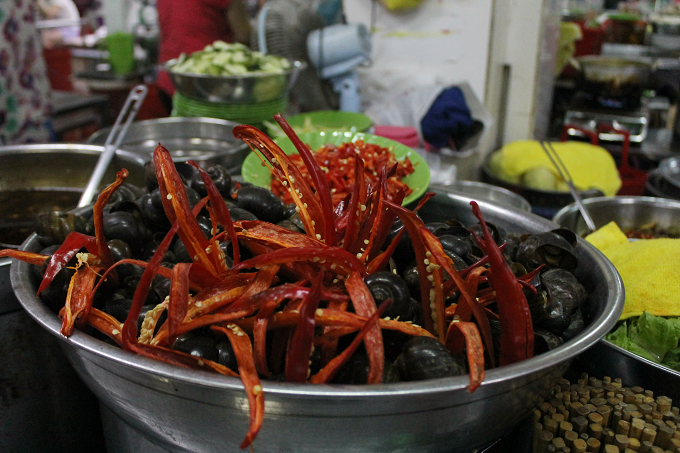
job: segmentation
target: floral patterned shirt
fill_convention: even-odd
[[[40,35],[36,27],[37,5],[35,0],[0,0],[0,144],[42,143],[48,142],[50,137],[48,125],[50,118],[50,87],[42,52]]]

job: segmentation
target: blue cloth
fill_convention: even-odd
[[[471,115],[463,93],[461,89],[457,87],[451,87],[445,89],[438,95],[421,121],[421,128],[424,140],[431,145],[437,148],[451,147],[451,141],[456,142],[458,137],[464,136],[468,135],[474,121]]]

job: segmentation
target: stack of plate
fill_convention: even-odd
[[[662,160],[659,164],[658,168],[650,172],[648,178],[646,185],[646,189],[649,194],[653,196],[659,197],[676,199],[680,200],[680,157],[670,157]]]
[[[203,117],[216,118],[230,121],[241,124],[258,124],[271,119],[275,114],[284,112],[287,107],[287,97],[260,103],[219,103],[200,100],[188,97],[176,92],[173,97],[173,109],[172,116],[179,117]]]

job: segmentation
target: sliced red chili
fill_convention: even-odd
[[[44,274],[43,279],[36,294],[40,294],[52,281],[60,270],[64,268],[71,260],[83,247],[93,254],[97,254],[97,249],[96,238],[73,231],[69,233],[62,244],[57,251],[53,253],[52,257]]]
[[[245,448],[252,444],[262,424],[264,416],[264,395],[260,381],[254,364],[252,346],[248,335],[235,324],[231,324],[226,327],[218,326],[213,326],[212,329],[226,334],[233,348],[237,360],[240,377],[244,385],[249,404],[250,416],[250,424],[248,432],[241,445],[241,448]]]
[[[240,260],[239,246],[231,216],[224,200],[220,194],[214,183],[206,171],[193,161],[191,160],[187,162],[192,166],[197,169],[205,185],[211,205],[217,221],[225,228],[232,244],[233,256],[233,263],[237,264]]]
[[[300,314],[297,326],[293,334],[286,362],[285,373],[285,378],[287,382],[306,382],[308,375],[309,363],[312,350],[314,335],[316,310],[319,306],[324,273],[320,272],[314,281],[308,294],[303,298],[299,312]]]
[[[171,223],[178,223],[178,234],[194,262],[201,265],[207,274],[204,279],[211,277],[213,283],[217,283],[221,269],[216,268],[215,264],[208,255],[209,243],[200,228],[192,211],[184,185],[168,150],[159,144],[154,153],[154,163],[164,210]]]
[[[97,255],[102,261],[104,267],[107,268],[113,264],[113,259],[104,234],[103,217],[104,219],[104,207],[107,205],[110,198],[118,187],[120,187],[128,176],[128,172],[125,168],[117,173],[116,181],[105,188],[98,197],[93,208],[93,218],[96,241],[97,241]]]
[[[176,263],[171,272],[171,283],[168,306],[167,310],[168,314],[167,322],[168,328],[168,332],[171,337],[175,335],[178,328],[184,320],[188,310],[189,294],[188,281],[189,283],[189,273],[192,263]]]
[[[62,318],[61,334],[68,337],[72,334],[76,321],[81,319],[86,322],[93,301],[94,295],[92,290],[98,277],[97,272],[103,268],[99,267],[94,267],[87,265],[82,265],[76,271],[70,281]]]
[[[511,364],[532,357],[534,353],[534,336],[530,310],[521,285],[517,281],[515,277],[488,229],[485,222],[478,204],[472,200],[471,204],[473,213],[478,219],[482,227],[483,237],[479,238],[473,233],[475,239],[489,257],[489,262],[491,269],[489,276],[489,283],[496,292],[498,311],[501,322],[501,338],[500,365]]]
[[[485,376],[484,361],[484,351],[477,327],[474,323],[453,321],[449,326],[447,333],[445,344],[448,348],[451,342],[457,342],[456,337],[461,334],[464,337],[469,365],[470,379],[470,384],[467,390],[471,393],[475,391],[483,381]]]
[[[341,353],[335,357],[322,369],[310,379],[310,383],[327,383],[331,381],[337,372],[355,352],[369,331],[376,323],[392,301],[391,298],[383,302],[368,320],[347,348]]]
[[[369,360],[369,367],[368,382],[369,384],[382,382],[384,366],[384,348],[381,331],[378,325],[372,324],[365,336],[364,342]],[[359,315],[367,318],[373,315],[377,308],[370,291],[364,282],[362,276],[356,272],[352,272],[345,281],[345,285],[355,311]]]

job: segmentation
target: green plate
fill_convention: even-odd
[[[400,143],[380,136],[357,132],[310,132],[299,134],[301,140],[314,150],[330,143],[337,145],[358,140],[363,140],[367,143],[374,144],[391,149],[398,161],[408,156],[414,167],[414,172],[401,180],[414,191],[404,199],[403,205],[407,205],[419,199],[428,188],[430,180],[430,171],[426,162],[419,154],[409,147]],[[257,186],[270,188],[271,174],[268,168],[263,166],[258,156],[251,152],[246,157],[242,165],[241,174],[243,180]],[[291,141],[286,137],[274,139],[286,154],[298,153]]]
[[[298,114],[285,118],[296,133],[332,131],[366,132],[373,124],[371,119],[367,116],[361,113],[330,110],[323,110]],[[272,121],[267,123],[267,134],[273,138],[285,136],[285,134],[276,122]]]

